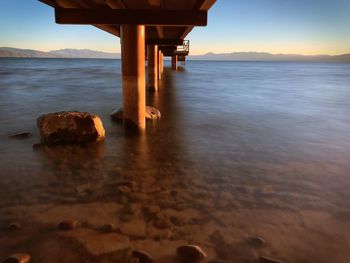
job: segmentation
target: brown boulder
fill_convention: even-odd
[[[37,125],[39,129],[42,141],[46,143],[83,143],[103,140],[105,137],[105,131],[101,119],[97,115],[93,115],[86,112],[69,111],[67,112],[62,112],[45,114],[40,116],[37,120]]]
[[[157,120],[161,118],[161,114],[159,110],[155,108],[150,106],[146,106],[146,119],[149,120]],[[117,121],[122,121],[123,119],[123,110],[121,107],[120,109],[113,111],[110,115],[112,119],[112,120]]]

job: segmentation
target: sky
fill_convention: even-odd
[[[208,27],[196,27],[187,37],[191,42],[191,54],[204,54],[208,52],[220,53],[256,51],[261,52],[310,55],[319,54],[341,54],[350,53],[350,0],[218,0],[208,13]],[[120,52],[120,40],[115,36],[88,25],[57,25],[54,21],[54,13],[52,8],[36,0],[0,0],[0,47],[2,46],[31,49],[46,51],[68,48],[84,49],[84,48],[108,52]]]

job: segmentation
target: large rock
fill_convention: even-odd
[[[157,120],[161,118],[161,114],[159,110],[155,108],[150,106],[146,106],[146,119],[149,120]],[[110,115],[112,119],[113,120],[118,121],[122,121],[123,119],[123,109],[121,108],[118,110],[113,111]]]
[[[43,142],[48,143],[81,143],[97,141],[103,140],[105,137],[105,131],[101,119],[97,115],[93,115],[86,112],[69,111],[67,112],[62,112],[45,114],[41,116],[37,119],[37,124],[40,131],[41,138]]]

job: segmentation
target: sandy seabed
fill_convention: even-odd
[[[350,214],[327,203],[327,195],[333,200],[337,193],[327,193],[322,190],[322,182],[298,183],[296,176],[287,176],[306,173],[323,174],[328,170],[320,164],[315,166],[301,163],[270,164],[255,162],[235,162],[231,173],[246,172],[253,167],[256,173],[269,174],[268,180],[273,180],[273,184],[262,181],[257,177],[237,178],[230,176],[215,177],[211,172],[194,177],[188,172],[175,171],[170,163],[165,163],[158,169],[150,168],[143,151],[133,156],[135,163],[127,169],[117,165],[107,164],[113,160],[106,158],[102,160],[98,154],[77,169],[77,164],[82,156],[75,160],[74,156],[81,151],[87,156],[92,152],[99,152],[94,148],[89,149],[64,146],[41,148],[38,154],[45,155],[46,164],[52,168],[50,173],[34,176],[48,179],[36,181],[29,192],[22,185],[31,184],[30,179],[34,177],[28,169],[28,180],[22,174],[20,184],[11,184],[1,195],[2,202],[0,222],[3,227],[0,238],[0,257],[3,258],[15,252],[29,253],[32,257],[32,262],[126,262],[129,249],[141,249],[152,255],[156,262],[178,262],[175,251],[178,246],[186,244],[196,244],[201,246],[208,256],[208,260],[219,259],[229,262],[258,262],[259,256],[267,256],[289,262],[350,263],[349,243],[350,237]],[[74,219],[80,221],[80,226],[74,230],[62,231],[57,228],[58,223],[66,219]],[[12,222],[19,222],[23,227],[16,230],[7,230],[6,226]],[[262,237],[267,243],[256,246],[249,241],[255,237]],[[116,227],[108,233],[101,231],[101,227],[107,224],[112,224]],[[102,165],[114,167],[107,173],[101,174]],[[322,191],[324,199],[319,197]],[[297,189],[296,193],[289,189]]]

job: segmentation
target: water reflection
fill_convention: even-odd
[[[6,118],[1,117],[0,122],[3,129],[1,135],[0,222],[3,226],[12,221],[21,221],[25,226],[23,232],[13,233],[2,231],[0,237],[0,258],[19,249],[29,251],[37,262],[55,262],[55,253],[82,262],[108,262],[114,252],[131,246],[148,251],[159,262],[175,262],[172,256],[177,246],[188,243],[199,243],[211,258],[218,258],[233,262],[255,262],[260,255],[266,255],[290,262],[326,262],[349,263],[350,195],[349,165],[350,145],[347,139],[350,127],[349,110],[349,65],[340,64],[189,62],[185,69],[174,72],[167,68],[158,93],[147,94],[147,104],[160,109],[163,118],[158,122],[147,122],[147,132],[138,135],[127,133],[122,126],[111,122],[109,112],[120,105],[120,62],[87,60],[85,65],[70,60],[53,63],[49,60],[31,61],[26,64],[12,61],[0,68],[2,89],[0,108]],[[44,112],[67,109],[87,110],[101,115],[107,132],[106,142],[84,146],[67,146],[45,147],[33,151],[31,145],[39,141],[34,119]],[[61,218],[76,218],[84,223],[81,229],[62,234],[52,230]],[[7,135],[20,129],[32,132],[34,136],[22,141],[9,140]],[[262,236],[268,244],[258,249],[245,241],[253,236]],[[102,234],[95,230],[105,223],[114,223],[118,228],[114,233]],[[69,77],[51,73],[65,68],[75,71]],[[73,75],[80,79],[78,86],[70,82]],[[34,84],[24,79],[29,73],[33,75]],[[33,67],[40,70],[40,74],[31,71]]]

